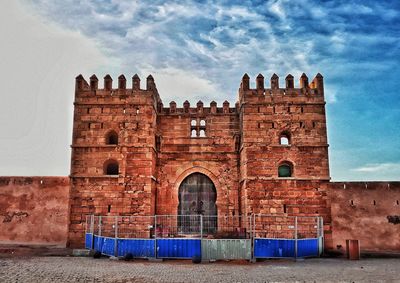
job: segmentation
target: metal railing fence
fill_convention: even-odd
[[[120,238],[146,239],[157,238],[197,238],[220,239],[241,239],[260,238],[283,239],[302,239],[323,237],[323,221],[321,216],[297,216],[275,215],[264,215],[258,214],[249,216],[218,216],[196,215],[166,215],[144,216],[102,216],[88,215],[86,218],[86,233],[90,233],[98,236]]]
[[[323,217],[274,215],[258,215],[247,216],[218,216],[196,215],[166,215],[144,216],[98,216],[90,215],[86,217],[85,248],[93,249],[107,255],[124,256],[128,253],[141,258],[189,258],[201,256],[204,260],[214,260],[272,258],[292,258],[314,256],[319,256],[323,249]]]

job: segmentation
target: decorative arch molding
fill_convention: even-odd
[[[216,201],[217,209],[219,203],[220,197],[222,190],[222,186],[223,186],[219,181],[215,174],[213,173],[209,170],[203,167],[199,166],[194,166],[187,169],[180,174],[175,181],[173,185],[173,190],[176,197],[176,202],[178,203],[179,202],[178,197],[179,192],[179,188],[184,179],[190,175],[194,173],[200,173],[205,175],[209,178],[210,178],[214,185],[217,193],[217,197]]]

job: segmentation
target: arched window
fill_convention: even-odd
[[[205,120],[201,120],[200,122],[200,126],[206,126],[206,121]]]
[[[109,145],[118,145],[118,135],[115,131],[111,131],[107,134],[106,139],[106,144]]]
[[[196,120],[192,120],[191,122],[191,126],[196,126],[197,125],[197,121]]]
[[[280,145],[290,145],[290,134],[286,132],[285,132],[281,133],[281,134],[279,138],[279,141]]]
[[[292,170],[293,168],[292,164],[288,162],[283,162],[278,168],[278,177],[292,177],[293,170]]]
[[[119,165],[117,161],[115,160],[107,160],[104,164],[104,174],[107,175],[119,175]]]
[[[200,130],[199,135],[199,137],[206,137],[206,135],[205,130],[201,129],[203,130]]]

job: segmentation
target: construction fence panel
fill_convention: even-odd
[[[203,231],[202,226],[202,215],[157,215],[155,218],[156,258],[171,258],[190,259],[194,257],[201,257],[201,240]]]
[[[204,260],[220,260],[266,258],[289,258],[317,256],[321,255],[323,247],[323,221],[321,217],[305,217],[266,215],[237,216],[171,215],[141,216],[95,216],[91,215],[86,218],[85,248],[98,251],[105,255],[123,257],[129,254],[135,258],[191,258],[198,257]]]
[[[203,216],[203,229],[204,229],[203,233],[204,237],[202,240],[202,260],[220,260],[243,259],[251,260],[251,217],[245,216]],[[213,229],[209,229],[207,224],[211,225]]]
[[[258,215],[254,215],[253,237],[254,235],[253,252],[254,258],[291,258],[304,257],[319,256],[322,251],[321,243],[322,235],[322,229],[320,217],[292,216]]]

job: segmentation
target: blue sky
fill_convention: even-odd
[[[308,0],[286,1],[105,1],[75,1],[28,0],[8,5],[15,11],[10,21],[16,21],[27,34],[20,42],[38,48],[44,59],[35,63],[38,70],[30,70],[33,74],[44,73],[36,79],[67,80],[61,85],[73,84],[73,74],[83,73],[87,77],[94,73],[101,77],[109,73],[115,78],[122,73],[129,77],[137,73],[144,79],[150,72],[154,76],[164,103],[174,100],[179,104],[188,97],[193,104],[200,99],[207,104],[212,100],[222,103],[225,99],[235,103],[241,76],[246,72],[254,79],[260,71],[267,79],[275,72],[283,79],[290,72],[297,80],[303,71],[311,78],[320,71],[325,79],[331,176],[333,180],[400,180],[400,92],[400,1],[316,1]],[[30,114],[36,124],[26,130],[30,134],[16,134],[15,140],[0,136],[2,146],[13,146],[27,155],[22,172],[33,175],[65,175],[69,173],[69,151],[73,87],[57,88],[45,85],[33,96],[37,101],[48,97],[52,106]],[[0,152],[13,166],[0,168],[0,174],[13,174],[7,170],[20,168],[19,159],[8,152]],[[58,134],[61,124],[63,129],[51,143],[44,143],[35,138],[40,131],[48,139],[41,123],[45,123],[48,130]],[[43,146],[33,148],[24,146],[23,137],[34,139]],[[15,57],[15,52],[30,52],[28,48],[11,46],[8,52]],[[65,64],[65,68],[57,69],[58,75],[48,70],[55,62]],[[6,123],[12,133],[15,125]],[[41,164],[37,159],[44,158],[47,163]],[[39,150],[45,150],[48,154],[44,157]],[[54,55],[54,60],[46,59]]]

